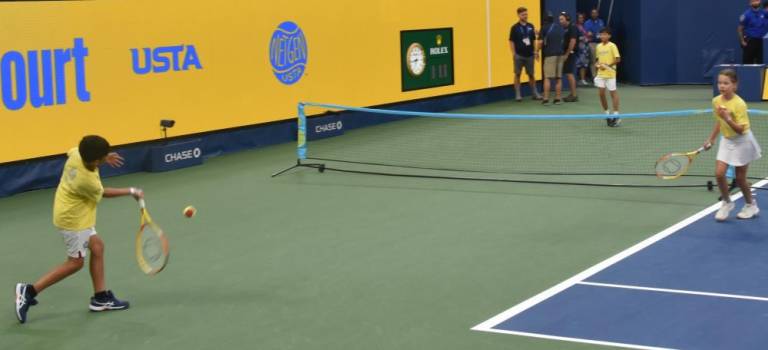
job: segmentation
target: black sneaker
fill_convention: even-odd
[[[578,102],[578,96],[569,96],[565,98],[564,97],[564,102]]]
[[[129,308],[130,302],[118,300],[111,291],[107,291],[102,294],[104,295],[95,296],[91,298],[89,307],[90,311],[95,312],[107,311],[116,310],[124,310]]]
[[[561,105],[563,103],[562,100],[558,99],[555,99],[554,101],[554,105]]]
[[[606,118],[607,126],[609,127],[613,127],[614,125],[614,119],[612,118]]]
[[[548,106],[550,102],[549,99],[543,99],[541,103],[542,105],[547,106]]]
[[[619,127],[622,121],[621,118],[613,118],[613,123],[614,125],[612,126],[616,127]]]
[[[27,315],[28,311],[31,306],[37,305],[37,301],[35,299],[32,295],[32,286],[28,284],[20,283],[16,284],[15,292],[16,296],[15,303],[16,316],[20,323],[25,323],[27,319]]]
[[[535,101],[539,101],[543,100],[543,97],[539,95],[535,95],[531,98]]]

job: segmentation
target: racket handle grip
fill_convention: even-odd
[[[146,208],[146,204],[144,199],[142,198],[138,200],[138,203],[141,209],[145,209]]]

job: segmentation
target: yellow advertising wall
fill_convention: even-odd
[[[512,60],[507,41],[509,28],[517,20],[517,6],[528,6],[532,22],[538,26],[539,1],[468,0],[464,1],[425,0],[345,0],[273,2],[246,0],[193,1],[183,0],[96,0],[80,2],[22,2],[0,3],[0,86],[3,93],[18,101],[17,62],[7,53],[14,52],[24,57],[27,79],[30,66],[29,51],[37,52],[39,62],[47,49],[55,60],[55,48],[71,55],[76,37],[81,39],[89,54],[83,58],[84,86],[91,100],[81,101],[77,96],[75,59],[65,64],[66,103],[34,107],[29,100],[22,108],[12,110],[0,99],[0,163],[62,153],[86,134],[101,134],[116,145],[158,139],[160,119],[176,119],[177,125],[170,131],[173,136],[182,135],[295,118],[297,101],[308,101],[367,106],[415,99],[506,85],[512,82]],[[455,85],[408,92],[401,92],[400,30],[453,27]],[[279,24],[286,21],[295,22],[305,34],[308,50],[306,70],[301,80],[291,85],[283,84],[274,76],[270,62],[270,40]],[[176,45],[193,46],[202,69],[190,64],[189,69],[140,75],[134,72],[132,49],[156,48]]]

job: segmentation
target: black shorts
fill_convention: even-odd
[[[563,67],[563,74],[576,74],[576,54],[571,54],[567,57],[569,58],[564,62]]]
[[[747,46],[743,47],[743,64],[763,64],[763,40],[756,38],[746,38]]]

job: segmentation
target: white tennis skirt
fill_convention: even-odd
[[[722,137],[720,143],[717,155],[717,160],[732,166],[739,167],[747,165],[756,160],[761,159],[761,148],[750,129],[746,133],[729,138]]]

